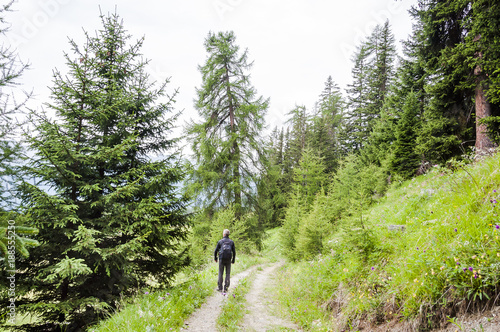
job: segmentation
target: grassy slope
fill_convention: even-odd
[[[500,155],[473,166],[458,166],[454,172],[444,168],[434,167],[432,171],[388,192],[384,198],[365,212],[363,218],[367,226],[365,230],[355,230],[337,225],[336,230],[329,240],[323,253],[312,261],[289,264],[282,274],[280,297],[297,323],[306,329],[317,330],[356,328],[367,322],[375,324],[390,320],[413,320],[415,326],[429,328],[455,315],[457,311],[492,304],[499,293],[500,263],[500,252],[498,207],[496,201],[500,201]],[[405,231],[390,231],[388,225],[404,225]],[[369,251],[365,256],[360,253]]]

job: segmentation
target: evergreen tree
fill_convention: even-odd
[[[317,192],[322,188],[326,180],[325,169],[322,158],[315,155],[312,149],[306,148],[299,163],[298,167],[294,168],[294,184],[305,203],[305,207],[309,208],[311,205]]]
[[[394,38],[388,21],[383,26],[377,25],[368,40],[362,43],[354,57],[354,66],[352,71],[353,77],[353,82],[348,89],[348,100],[349,110],[344,134],[346,143],[347,151],[358,151],[366,145],[375,123],[379,117],[392,80],[395,55],[395,49]]]
[[[264,226],[272,228],[280,225],[283,218],[287,200],[287,195],[290,191],[291,183],[287,181],[287,177],[284,171],[284,136],[283,129],[279,130],[276,126],[269,138],[269,142],[266,145],[264,157],[260,159],[264,167],[259,177],[257,184],[257,191],[258,195],[256,208],[258,215]]]
[[[343,97],[338,86],[333,81],[330,75],[320,96],[317,113],[312,118],[312,123],[310,143],[312,148],[318,151],[323,160],[327,173],[333,172],[336,168],[341,155],[341,150],[339,138],[344,108],[344,104]]]
[[[471,112],[473,110],[474,88],[468,79],[474,77],[472,68],[468,68],[468,62],[474,57],[463,52],[466,39],[471,28],[471,2],[458,0],[441,1],[437,0],[427,1],[418,1],[418,8],[414,8],[412,14],[420,21],[423,41],[419,51],[427,77],[426,89],[429,100],[424,111],[422,130],[418,138],[418,152],[431,162],[443,162],[456,155],[462,154],[464,147],[472,145],[475,140],[474,130],[475,126]]]
[[[232,204],[235,210],[236,219],[241,218],[244,206],[254,202],[254,184],[256,180],[256,170],[259,169],[258,158],[262,153],[262,144],[259,137],[264,124],[264,116],[268,106],[268,100],[256,96],[256,90],[250,83],[248,71],[252,65],[248,60],[248,51],[239,52],[239,47],[235,43],[235,36],[233,32],[219,32],[218,34],[210,33],[204,43],[208,56],[205,64],[199,67],[202,77],[202,86],[197,91],[196,107],[202,119],[200,123],[191,123],[187,129],[187,133],[192,144],[195,160],[195,166],[191,175],[191,188],[194,192],[204,198],[203,206],[212,210]]]
[[[13,209],[14,205],[13,198],[15,194],[12,189],[14,186],[13,178],[16,174],[14,165],[20,158],[20,154],[21,148],[15,137],[17,125],[13,119],[26,102],[29,96],[24,97],[23,102],[17,103],[12,92],[13,88],[17,85],[17,81],[28,66],[20,61],[15,51],[10,47],[3,44],[0,47],[0,208],[9,209]],[[0,35],[4,35],[8,32],[8,28],[5,17],[6,13],[12,10],[11,8],[14,1],[10,1],[0,7]]]
[[[469,54],[469,59],[471,59],[469,66],[474,72],[472,83],[474,90],[476,118],[476,141],[475,146],[477,151],[485,150],[500,144],[500,72],[498,69],[500,66],[500,49],[491,45],[498,45],[500,42],[500,36],[498,32],[500,28],[500,4],[496,2],[480,0],[471,2],[471,10],[473,17],[470,31],[466,38],[467,47],[465,51]]]
[[[415,94],[412,92],[407,96],[407,100],[403,107],[403,113],[397,124],[395,135],[396,139],[395,143],[392,147],[393,153],[393,157],[391,161],[391,170],[406,179],[413,177],[416,173],[416,171],[420,162],[420,157],[415,151],[415,144],[419,121],[418,117],[419,107],[419,103]]]
[[[349,85],[347,90],[348,96],[348,111],[346,115],[346,120],[342,132],[342,136],[344,153],[358,151],[362,148],[364,139],[365,140],[369,133],[367,113],[369,88],[367,82],[370,51],[366,44],[362,44],[358,49],[354,56],[354,66],[352,70],[353,83]]]
[[[285,122],[291,126],[286,139],[287,143],[286,156],[288,166],[290,170],[298,166],[304,150],[308,144],[310,136],[310,117],[305,106],[299,105],[286,114],[291,117]]]
[[[80,330],[96,322],[97,318],[115,308],[122,296],[133,293],[152,279],[160,285],[168,283],[179,269],[188,264],[187,256],[180,252],[178,243],[186,237],[188,221],[184,212],[186,199],[176,193],[176,184],[183,180],[176,153],[162,155],[174,147],[176,140],[168,138],[175,116],[167,117],[172,110],[172,98],[165,94],[168,81],[158,86],[150,82],[140,51],[144,39],[132,43],[118,15],[101,16],[102,27],[93,38],[86,33],[86,42],[82,47],[71,41],[72,52],[65,55],[68,72],[66,76],[54,70],[52,102],[47,106],[56,111],[57,119],[52,120],[43,114],[32,114],[35,131],[26,135],[27,142],[36,155],[30,165],[26,167],[24,177],[37,180],[36,184],[25,182],[22,187],[26,219],[40,230],[38,237],[41,244],[26,263],[19,267],[16,288],[19,296],[18,307],[39,317],[36,323],[27,324],[32,330],[55,329],[63,324],[68,331]],[[1,307],[4,314],[7,307],[3,301]],[[23,290],[31,294],[26,297],[21,296]]]
[[[392,81],[393,75],[394,60],[396,55],[395,40],[388,21],[387,21],[382,25],[377,25],[371,35],[368,41],[368,47],[370,48],[373,57],[372,64],[369,74],[370,78],[368,82],[370,89],[369,99],[370,101],[368,112],[371,118],[378,118],[388,93],[389,87]]]

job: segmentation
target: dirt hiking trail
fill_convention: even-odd
[[[279,267],[283,265],[283,262],[278,262],[270,265],[264,265],[254,266],[238,274],[231,277],[231,285],[229,292],[236,287],[241,279],[249,276],[252,272],[257,271],[249,291],[246,296],[246,311],[240,331],[253,331],[258,332],[262,331],[285,330],[299,330],[299,328],[291,322],[279,317],[273,315],[277,307],[270,294],[266,290],[275,285],[274,274]],[[182,331],[205,332],[218,331],[216,321],[221,312],[221,308],[227,297],[216,291],[212,296],[208,297],[205,303],[186,320]]]

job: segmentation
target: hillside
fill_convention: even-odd
[[[500,182],[500,157],[496,155],[477,163],[451,163],[446,167],[435,166],[428,173],[401,184],[393,184],[385,196],[360,214],[351,216],[349,220],[338,220],[331,227],[335,230],[328,235],[321,253],[311,260],[288,265],[282,274],[281,298],[285,299],[291,316],[306,329],[331,328],[335,330],[354,329],[371,326],[370,330],[386,322],[404,322],[407,331],[418,331],[443,327],[451,322],[456,322],[457,315],[487,310],[498,305],[500,269],[500,259],[498,205]]]

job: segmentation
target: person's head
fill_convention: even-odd
[[[228,237],[230,233],[231,232],[227,229],[224,229],[223,233],[223,237]]]

